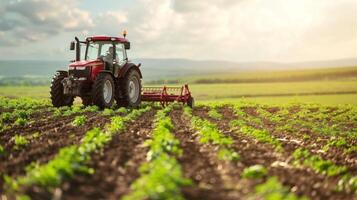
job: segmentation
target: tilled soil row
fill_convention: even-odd
[[[353,199],[353,194],[349,194],[344,192],[338,192],[334,191],[339,177],[327,177],[316,173],[309,169],[303,168],[296,168],[290,165],[289,163],[292,159],[291,155],[294,149],[290,144],[284,144],[284,153],[276,153],[271,146],[261,143],[246,135],[237,133],[231,133],[234,131],[230,130],[229,122],[232,120],[237,118],[230,107],[225,107],[219,110],[223,115],[223,120],[216,120],[208,118],[204,113],[200,116],[210,119],[213,123],[214,121],[224,133],[234,138],[234,144],[233,148],[241,155],[241,164],[245,167],[247,167],[258,164],[265,166],[269,171],[268,176],[277,176],[281,182],[281,183],[290,187],[292,191],[299,195],[307,196],[312,199]],[[251,184],[247,184],[247,186],[252,186],[256,183]]]
[[[138,168],[146,159],[147,148],[143,146],[143,142],[150,137],[153,126],[153,121],[156,110],[152,110],[145,113],[135,121],[127,124],[127,130],[121,133],[114,135],[110,143],[106,145],[102,152],[94,154],[88,164],[88,166],[94,169],[95,173],[91,175],[76,174],[70,181],[64,183],[57,191],[57,198],[66,199],[73,199],[77,200],[84,199],[118,199],[129,192],[131,183],[139,177]],[[43,196],[36,196],[34,197],[45,199],[51,199],[52,194],[42,194]]]
[[[54,157],[58,152],[60,148],[74,144],[78,144],[85,133],[91,129],[95,127],[102,127],[110,121],[110,117],[104,117],[99,114],[101,113],[92,113],[88,114],[88,120],[85,125],[79,127],[75,127],[71,125],[72,120],[62,122],[60,126],[47,126],[53,128],[44,130],[44,132],[40,132],[40,136],[31,140],[29,144],[16,151],[15,150],[11,151],[9,157],[1,157],[0,174],[5,174],[14,177],[25,174],[25,167],[33,162],[45,163]],[[1,177],[0,182],[0,193],[3,188],[3,181]],[[10,141],[7,146],[11,147],[12,145]],[[42,131],[41,129],[36,131]]]
[[[183,169],[184,176],[192,180],[193,184],[192,186],[184,187],[182,191],[186,199],[198,199],[196,200],[204,199],[208,200],[225,199],[239,199],[240,193],[236,190],[235,178],[239,172],[236,167],[236,166],[228,162],[218,160],[217,155],[217,149],[214,145],[202,144],[199,141],[199,137],[190,127],[190,121],[183,114],[182,110],[175,110],[169,113],[175,128],[173,132],[175,137],[179,139],[181,148],[183,149],[183,155],[178,159]]]
[[[2,145],[8,142],[14,135],[18,134],[23,136],[30,135],[36,132],[42,132],[62,126],[72,121],[75,117],[75,116],[87,114],[89,113],[76,114],[68,116],[64,116],[58,117],[53,116],[51,112],[45,112],[43,113],[39,113],[35,118],[31,119],[32,123],[21,126],[16,125],[10,129],[4,131],[0,133],[0,144]]]
[[[343,165],[349,168],[349,171],[353,174],[357,174],[357,151],[349,153],[345,153],[343,149],[335,147],[330,147],[327,152],[322,151],[323,147],[332,139],[330,137],[319,134],[314,133],[308,129],[303,129],[298,132],[289,134],[276,130],[277,124],[272,123],[270,120],[265,118],[261,116],[256,112],[256,108],[249,107],[243,110],[248,114],[259,118],[263,121],[264,125],[269,131],[271,135],[279,140],[284,144],[290,144],[285,146],[285,148],[293,148],[289,150],[292,151],[300,147],[307,149],[312,152],[319,155],[325,159],[331,160],[333,162],[338,165]],[[350,144],[357,145],[357,141],[348,141]],[[304,135],[308,135],[310,138],[304,138]]]

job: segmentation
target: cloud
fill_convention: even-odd
[[[129,32],[128,38],[132,43],[131,57],[161,57],[165,58],[178,57],[197,59],[204,59],[246,61],[268,60],[279,61],[322,60],[356,56],[357,48],[357,2],[353,0],[261,0],[166,0],[129,0],[124,9],[114,9],[110,3],[95,11],[90,9],[84,10],[84,1],[56,0],[23,0],[11,1],[7,0],[0,2],[0,33],[0,44],[9,44],[13,41],[24,44],[29,41],[41,43],[42,39],[59,37],[58,41],[69,40],[75,35],[83,37],[90,35],[118,35],[126,28]],[[110,1],[119,5],[118,1]],[[56,45],[64,45],[62,41]]]
[[[77,8],[75,1],[67,0],[20,0],[12,1],[6,0],[0,6],[3,10],[0,21],[0,30],[6,33],[1,37],[6,37],[10,40],[6,43],[11,45],[21,44],[28,41],[39,41],[48,37],[55,36],[62,32],[69,31],[79,31],[93,27],[93,22],[88,11],[84,11]]]

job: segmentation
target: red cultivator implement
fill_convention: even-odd
[[[191,95],[190,91],[187,84],[181,87],[165,87],[167,86],[161,87],[143,87],[142,90],[141,100],[143,101],[156,102],[160,102],[162,106],[166,106],[171,102],[180,102],[184,104],[186,104],[191,107],[193,107],[194,103],[194,99]]]

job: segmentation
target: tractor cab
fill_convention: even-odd
[[[126,50],[130,49],[130,42],[125,38],[118,37],[100,36],[94,36],[90,37],[87,37],[85,41],[80,41],[76,36],[75,41],[71,42],[70,49],[72,50],[76,50],[76,59],[69,65],[70,75],[72,74],[76,77],[76,73],[70,73],[72,72],[76,72],[78,73],[77,69],[81,69],[91,67],[94,72],[90,78],[90,80],[94,80],[96,76],[96,73],[102,70],[110,71],[115,77],[119,76],[120,69],[126,65],[128,61]],[[84,55],[81,59],[81,48],[85,47]]]

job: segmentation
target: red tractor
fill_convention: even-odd
[[[53,106],[58,107],[72,105],[75,97],[79,96],[85,106],[90,105],[96,105],[101,108],[110,108],[116,100],[118,106],[131,107],[136,107],[140,105],[141,101],[159,101],[164,107],[169,102],[176,101],[185,103],[192,107],[194,101],[189,90],[187,85],[180,88],[170,87],[165,87],[161,89],[154,88],[154,89],[147,88],[142,90],[141,80],[142,76],[140,69],[140,64],[136,65],[128,60],[126,50],[130,49],[130,42],[125,38],[126,32],[123,33],[124,37],[97,36],[87,37],[85,41],[80,41],[76,36],[75,41],[71,42],[70,49],[76,51],[76,59],[70,63],[68,71],[57,71],[52,81],[50,94]],[[81,61],[81,46],[85,46],[84,58]],[[172,94],[167,91],[180,91],[180,94]]]

